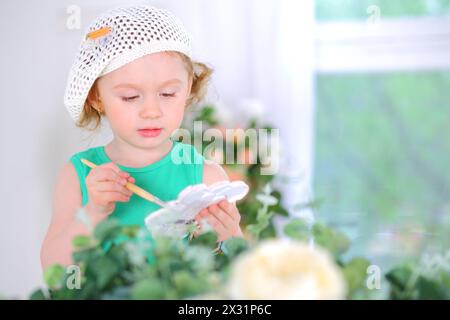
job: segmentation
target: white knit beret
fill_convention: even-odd
[[[99,77],[117,69],[126,64],[147,54],[165,51],[175,51],[183,53],[192,59],[191,47],[192,37],[185,29],[181,21],[167,10],[145,5],[115,8],[102,14],[91,23],[82,41],[74,62],[70,70],[64,96],[64,104],[74,121],[78,121],[88,94],[95,80]]]

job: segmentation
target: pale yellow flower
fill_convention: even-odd
[[[330,255],[322,249],[316,248],[312,249],[305,243],[297,241],[284,239],[273,239],[263,241],[255,248],[240,255],[233,263],[231,267],[230,279],[227,288],[230,299],[344,299],[346,294],[346,286],[342,273]]]

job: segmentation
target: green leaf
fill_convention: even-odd
[[[113,240],[114,239],[119,235],[122,229],[120,222],[116,219],[105,219],[97,225],[94,231],[94,235],[97,240],[102,243]]]
[[[49,266],[44,272],[44,280],[46,284],[49,288],[55,288],[61,285],[61,283],[65,274],[65,270],[64,267],[58,264],[56,264]]]
[[[113,278],[119,274],[120,270],[118,263],[110,257],[106,256],[98,256],[90,260],[86,268],[86,276],[89,281],[94,281],[98,289],[103,290],[111,282]]]
[[[55,300],[71,300],[76,299],[76,292],[80,290],[70,290],[65,287],[61,287],[60,289],[56,290],[51,290],[49,291],[50,297],[50,299]]]
[[[132,299],[142,300],[143,299],[164,299],[164,287],[161,282],[161,281],[156,278],[152,279],[147,279],[137,282],[132,288],[131,293]]]
[[[449,290],[440,283],[433,281],[422,276],[419,276],[416,286],[418,290],[418,299],[425,300],[446,300],[450,299],[450,294]]]
[[[180,266],[185,269],[189,267],[190,268],[199,272],[209,272],[213,270],[214,264],[214,256],[212,250],[209,248],[204,246],[194,245],[190,244],[185,250],[183,260],[187,262],[188,266],[184,263]]]
[[[272,206],[277,204],[278,203],[278,199],[277,198],[267,194],[259,194],[257,195],[256,196],[257,200],[261,202],[263,205]]]
[[[102,252],[99,248],[95,247],[91,248],[89,248],[82,250],[78,251],[74,251],[72,257],[73,255],[73,259],[76,264],[81,264],[86,262],[93,256],[94,256],[100,252]]]
[[[98,299],[99,297],[100,292],[96,287],[94,279],[87,279],[87,281],[86,281],[81,284],[81,288],[78,290],[67,290],[69,295],[65,297],[65,299],[78,300]]]
[[[256,223],[254,224],[247,225],[246,230],[248,232],[252,234],[253,234],[254,238],[258,239],[263,231],[269,226],[270,226],[270,218],[273,216],[274,212],[268,210],[268,206],[267,206],[263,204],[263,207],[258,209],[257,215],[256,218]],[[266,188],[266,192],[270,192],[270,186],[266,184],[265,190]]]
[[[417,295],[413,288],[409,288],[409,283],[412,276],[412,270],[410,266],[397,266],[389,271],[385,276],[385,277],[390,284],[390,289],[389,298],[394,300],[401,299],[401,300],[408,299],[416,299]]]
[[[236,237],[232,237],[224,241],[222,245],[222,248],[225,254],[231,258],[232,257],[236,256],[240,253],[244,251],[248,248],[248,243],[245,239]]]
[[[120,270],[124,269],[128,266],[129,262],[129,257],[128,252],[123,248],[125,247],[121,246],[113,245],[110,249],[107,254],[107,256],[112,258],[113,259]]]
[[[289,223],[285,225],[284,230],[285,235],[293,239],[304,241],[308,240],[311,235],[311,232],[306,222],[302,219],[298,218],[293,218]]]
[[[249,225],[246,227],[246,231],[255,235],[258,235],[260,233],[260,229],[259,225],[255,224],[251,224],[253,225]]]
[[[430,279],[424,274],[418,275],[413,280],[413,266],[408,265],[404,265],[393,268],[385,276],[391,285],[390,298],[393,299],[450,299],[450,291],[446,286],[445,278],[441,277],[434,279]]]
[[[102,299],[109,300],[121,300],[130,299],[131,297],[131,287],[117,287],[112,290],[112,291],[102,295]]]
[[[206,289],[203,287],[206,285],[201,279],[197,279],[194,275],[189,272],[185,270],[180,270],[173,275],[173,282],[178,293],[180,297],[185,297],[193,295]]]
[[[407,266],[399,266],[401,267],[396,267],[388,272],[385,276],[385,277],[391,285],[397,287],[401,290],[405,290],[407,286],[412,274],[412,270]]]
[[[367,268],[370,266],[370,262],[364,258],[359,257],[355,257],[345,264],[342,270],[348,286],[349,296],[350,296],[356,291],[360,289],[366,289]]]
[[[280,191],[276,190],[275,189],[272,193],[273,196],[278,199],[277,204],[273,206],[271,206],[270,210],[273,211],[282,216],[289,216],[289,212],[282,206],[282,195]]]
[[[347,251],[350,245],[350,241],[342,232],[336,231],[321,224],[317,223],[313,225],[312,230],[314,239],[317,244],[322,247],[329,250],[333,254],[337,257]]]
[[[442,284],[449,290],[450,290],[450,273],[443,271],[440,272],[440,276],[439,278]]]
[[[82,235],[78,235],[72,240],[72,244],[75,249],[78,250],[86,248],[90,246],[91,246],[91,238],[88,236]]]
[[[317,209],[326,201],[322,198],[317,198],[319,199],[314,199],[310,201],[303,203],[299,203],[295,205],[294,204],[293,210],[295,211],[299,211],[307,208],[316,209]]]
[[[199,235],[198,237],[195,237],[190,241],[191,245],[196,245],[205,246],[211,248],[215,248],[217,245],[217,239],[218,241],[217,234],[214,232],[210,231]]]
[[[190,235],[196,231],[197,230],[197,226],[195,222],[192,222],[188,224],[187,227],[187,233],[189,233],[189,235]]]
[[[42,289],[37,289],[31,294],[29,299],[32,300],[45,300],[47,299],[46,295],[43,291]]]
[[[133,239],[137,237],[139,233],[140,229],[141,228],[137,225],[135,226],[131,225],[133,226],[123,226],[122,229],[122,234],[129,238],[129,239]]]

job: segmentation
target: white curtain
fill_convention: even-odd
[[[214,86],[220,104],[232,110],[239,117],[261,112],[256,106],[263,106],[262,118],[280,130],[283,156],[280,174],[290,176],[292,183],[281,185],[285,191],[286,205],[290,206],[306,200],[310,196],[311,175],[313,167],[313,116],[314,94],[313,82],[314,60],[314,0],[297,1],[293,0],[248,0],[244,1],[232,0],[200,0],[184,1],[168,0],[159,2],[168,9],[179,15],[194,36],[194,51],[199,60],[209,62],[215,67]]]

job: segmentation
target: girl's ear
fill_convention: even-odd
[[[94,84],[91,89],[88,95],[87,100],[88,104],[102,115],[103,110],[104,111],[101,99],[99,95],[97,84],[95,81]]]
[[[193,80],[194,75],[190,75],[188,81],[188,90],[186,98],[186,103],[185,107],[188,107],[189,100],[190,102],[192,98],[191,90],[192,92],[192,88]]]
[[[87,101],[90,106],[94,109],[100,113],[102,113],[103,110],[101,102],[99,100],[93,99],[89,97],[88,97]]]
[[[189,76],[188,85],[188,97],[191,93],[192,87],[194,75],[193,74]]]

